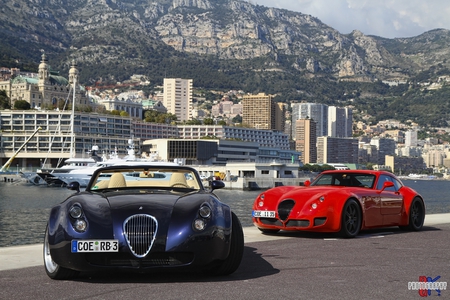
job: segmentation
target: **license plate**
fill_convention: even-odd
[[[252,212],[252,216],[255,217],[271,218],[275,218],[275,211],[261,211],[257,210]]]
[[[118,252],[119,247],[118,246],[118,240],[72,240],[71,245],[71,253],[90,252]]]

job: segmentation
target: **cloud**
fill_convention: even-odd
[[[253,3],[270,7],[282,8],[311,15],[344,34],[350,33],[351,31],[356,29],[361,31],[367,35],[376,35],[387,38],[416,36],[433,29],[440,28],[450,29],[450,2],[446,0],[343,0],[254,0]]]

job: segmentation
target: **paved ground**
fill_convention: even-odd
[[[443,288],[450,279],[450,214],[427,216],[425,229],[420,232],[405,232],[395,228],[363,232],[356,239],[337,239],[334,235],[305,233],[287,234],[272,236],[261,235],[255,228],[245,228],[246,247],[242,264],[233,275],[225,277],[209,277],[192,274],[154,274],[150,275],[130,274],[115,274],[83,275],[78,279],[70,281],[55,281],[48,278],[43,268],[41,255],[42,245],[36,245],[20,247],[0,248],[0,260],[2,271],[0,271],[0,299],[149,299],[329,299],[421,299],[419,291],[407,289],[415,286],[421,276],[429,277]],[[442,288],[440,292],[430,289],[430,296],[441,295],[441,299],[450,298],[450,291]],[[14,268],[4,266],[15,264]]]

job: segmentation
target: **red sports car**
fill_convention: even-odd
[[[393,174],[385,171],[359,170],[335,170],[322,172],[312,182],[306,181],[304,186],[281,186],[270,189],[260,194],[255,200],[252,213],[253,223],[264,233],[275,233],[281,230],[292,231],[337,232],[344,237],[355,237],[363,229],[382,227],[398,226],[403,229],[417,231],[422,228],[425,216],[425,208],[424,201],[421,195],[411,188],[406,186]]]

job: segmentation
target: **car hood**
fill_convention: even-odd
[[[278,198],[278,201],[282,201],[288,199],[294,199],[298,203],[305,203],[311,200],[317,199],[317,198],[322,196],[326,196],[332,193],[334,195],[348,195],[355,192],[356,187],[322,186],[317,186],[288,188],[281,187],[273,189],[273,191],[269,190],[266,196],[270,196],[274,198]],[[366,191],[368,189],[363,189]]]

